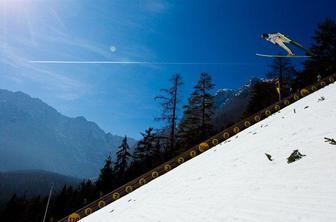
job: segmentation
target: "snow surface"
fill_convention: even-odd
[[[80,221],[87,222],[176,222],[183,221],[202,222],[206,221],[215,222],[233,221],[238,222],[289,222],[293,221],[312,222],[336,222],[336,146],[325,142],[324,137],[336,138],[336,84],[332,84],[306,97],[244,131],[227,141],[191,160],[128,195],[85,218]],[[287,164],[287,157],[296,149],[307,156],[291,164]],[[264,153],[272,154],[274,161],[270,162],[266,157]],[[325,97],[325,101],[318,101],[321,96]]]

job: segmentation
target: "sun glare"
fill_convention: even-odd
[[[3,10],[7,13],[14,13],[16,14],[28,9],[29,9],[32,4],[32,1],[30,0],[0,0],[0,4],[2,9]]]

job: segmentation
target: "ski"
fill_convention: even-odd
[[[300,55],[292,55],[294,56],[288,55],[274,55],[262,54],[256,53],[257,56],[266,57],[276,58],[276,57],[280,58],[279,57],[296,58],[307,58],[312,56]]]

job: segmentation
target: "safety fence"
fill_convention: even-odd
[[[75,222],[106,206],[108,204],[124,196],[151,181],[173,169],[222,142],[227,140],[241,131],[246,129],[258,122],[286,107],[291,104],[329,84],[335,82],[336,77],[336,73],[322,79],[314,84],[304,88],[274,104],[260,111],[241,121],[226,129],[205,141],[204,141],[184,152],[172,159],[164,163],[150,171],[103,196],[102,197],[58,221],[59,222]]]

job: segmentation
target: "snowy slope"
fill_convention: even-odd
[[[336,138],[336,85],[332,84],[310,95],[291,105],[261,122],[238,134],[228,142],[223,143],[162,176],[128,195],[85,218],[80,221],[87,222],[171,222],[186,221],[201,222],[208,221],[221,222],[225,221],[285,222],[297,221],[308,222],[336,222],[336,146],[324,142],[324,137]],[[294,149],[298,149],[305,157],[291,164],[287,164],[286,159]],[[271,163],[263,153],[270,153],[275,160]],[[324,101],[317,101],[322,96],[326,97]]]

